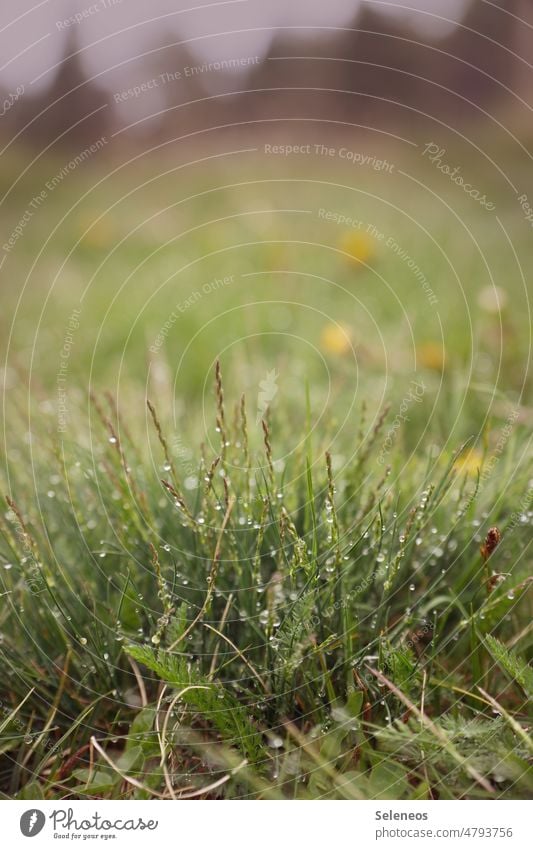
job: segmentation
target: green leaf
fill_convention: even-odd
[[[166,640],[169,645],[176,643],[181,637],[187,626],[187,607],[186,603],[182,603],[175,614],[171,617],[166,629]]]
[[[508,675],[513,680],[517,682],[528,696],[533,696],[533,671],[526,661],[513,651],[509,651],[500,641],[490,635],[485,635],[484,640],[486,647],[493,658]]]
[[[227,743],[236,746],[249,761],[253,762],[259,760],[262,754],[262,745],[260,736],[249,720],[247,712],[231,694],[221,686],[203,677],[192,667],[187,665],[183,657],[170,654],[161,649],[157,652],[148,646],[131,645],[126,647],[127,653],[156,673],[166,682],[182,692],[182,701],[195,711],[201,714],[213,724]]]
[[[329,765],[340,757],[342,750],[342,744],[349,731],[340,729],[335,731],[331,731],[326,734],[320,748],[320,754]]]
[[[119,769],[124,773],[128,773],[138,766],[143,757],[143,750],[141,746],[134,746],[127,749],[119,758],[116,763],[118,769]]]
[[[138,713],[132,723],[126,745],[126,751],[141,746],[146,755],[154,746],[158,749],[155,732],[154,733],[153,728],[155,717],[155,710],[147,706]]]
[[[45,799],[41,785],[36,781],[29,781],[16,795],[16,799],[27,800],[40,800]]]
[[[384,659],[387,666],[387,670],[392,681],[402,692],[409,696],[414,698],[417,690],[418,676],[417,667],[414,656],[411,650],[407,648],[400,649],[389,647],[384,654]]]
[[[73,771],[72,775],[75,779],[80,782],[80,785],[74,789],[87,794],[98,794],[106,792],[112,789],[117,781],[120,780],[120,776],[112,774],[104,770],[97,769],[92,771],[88,769],[84,768]]]
[[[364,697],[364,693],[360,690],[354,690],[348,695],[347,702],[346,706],[349,714],[353,717],[359,718],[362,708]]]
[[[401,799],[406,795],[409,789],[405,771],[401,766],[391,761],[381,761],[372,771],[369,783],[369,789],[370,797],[376,799]]]

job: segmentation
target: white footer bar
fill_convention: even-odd
[[[356,801],[277,802],[273,801],[228,801],[216,803],[209,801],[85,801],[51,802],[2,801],[2,845],[8,848],[23,846],[35,849],[72,844],[125,847],[177,847],[204,846],[216,849],[335,849],[365,849],[370,846],[417,849],[445,847],[496,847],[522,849],[533,846],[533,829],[528,821],[531,810],[531,803],[514,801],[444,801],[440,802]]]

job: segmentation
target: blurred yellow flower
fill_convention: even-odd
[[[113,241],[116,235],[115,229],[112,224],[108,216],[99,219],[97,214],[91,215],[87,214],[80,217],[79,223],[80,237],[82,234],[82,244],[88,247],[100,248],[109,246]]]
[[[339,241],[339,248],[348,255],[350,259],[355,261],[356,264],[368,262],[375,254],[375,249],[374,240],[368,234],[351,231],[347,231],[341,237]]]
[[[265,266],[270,269],[277,269],[285,267],[287,262],[287,250],[286,245],[273,242],[266,245],[265,256]]]
[[[347,353],[352,349],[351,334],[351,329],[348,325],[330,322],[323,327],[320,337],[320,347],[327,353],[339,355]]]
[[[482,465],[483,459],[481,452],[476,449],[471,449],[461,453],[454,463],[454,469],[460,474],[466,474],[476,476]]]
[[[428,342],[417,347],[416,352],[417,360],[420,365],[425,368],[434,370],[439,372],[443,370],[445,362],[445,352],[443,347],[433,342]]]

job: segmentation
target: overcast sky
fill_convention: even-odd
[[[437,26],[449,28],[442,19],[457,19],[464,9],[465,0],[334,0],[203,0],[0,0],[0,85],[11,91],[19,84],[38,87],[49,81],[64,51],[67,33],[77,38],[89,74],[96,74],[103,85],[113,88],[128,77],[139,55],[165,40],[190,39],[190,48],[203,60],[265,53],[276,27],[298,27],[305,35],[305,27],[341,26],[350,22],[362,1],[386,14],[408,15],[423,33]],[[64,20],[77,14],[84,14],[81,20],[67,25]]]

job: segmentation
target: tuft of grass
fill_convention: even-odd
[[[368,433],[362,420],[357,446],[328,448],[328,429],[311,445],[309,413],[297,449],[283,453],[295,438],[281,411],[252,430],[244,396],[235,399],[236,416],[228,417],[220,363],[215,368],[213,428],[195,461],[196,482],[185,481],[155,402],[147,401],[154,439],[149,445],[130,407],[126,431],[112,402],[109,415],[96,398],[90,450],[81,443],[58,445],[41,429],[32,466],[22,461],[8,485],[7,512],[0,517],[2,710],[0,737],[2,794],[18,798],[382,798],[528,798],[533,785],[527,696],[531,694],[531,601],[526,560],[531,514],[516,522],[511,517],[530,490],[528,467],[490,477],[483,487],[454,466],[458,452],[410,462],[395,480],[375,461],[389,409],[379,409]],[[520,433],[508,449],[522,455],[524,435]]]

